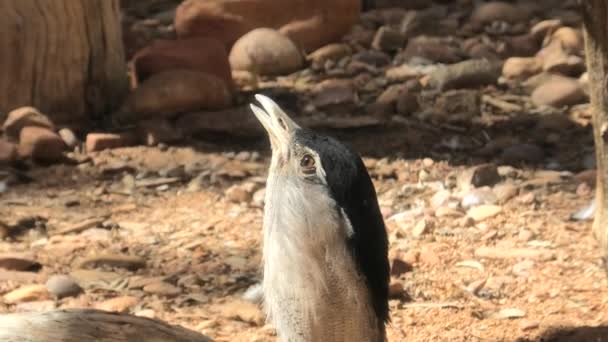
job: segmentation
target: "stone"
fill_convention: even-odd
[[[230,64],[233,70],[240,70],[249,71],[261,75],[279,75],[292,73],[303,67],[303,57],[297,46],[287,37],[275,30],[267,28],[260,28],[252,31],[239,38],[231,49],[229,57]]]
[[[541,85],[532,92],[531,98],[533,103],[538,106],[543,106],[541,105],[556,107],[570,106],[582,103],[587,101],[587,97],[582,86],[577,79],[573,78],[559,76],[555,76],[549,81]]]
[[[468,121],[480,115],[481,103],[481,94],[476,90],[461,89],[457,90],[449,90],[436,95],[432,91],[417,98],[421,108],[431,110],[433,116],[439,120],[449,122],[457,122]]]
[[[66,297],[70,297],[75,296],[82,292],[82,288],[78,284],[75,279],[67,275],[54,275],[48,278],[46,283],[46,287],[49,293],[55,297],[60,299]]]
[[[288,0],[284,1],[266,0],[253,0],[244,2],[229,0],[185,0],[177,7],[174,24],[177,35],[180,39],[186,37],[212,37],[224,43],[228,49],[241,37],[255,29],[263,27],[276,29],[296,43],[304,51],[311,52],[325,45],[339,41],[360,18],[361,10],[361,2],[357,0],[337,0],[333,1],[315,0]]]
[[[87,152],[92,152],[101,151],[107,149],[111,149],[123,147],[131,146],[136,144],[138,140],[136,135],[132,132],[124,132],[120,133],[91,133],[87,134],[86,138],[85,147]]]
[[[7,136],[11,139],[16,140],[20,137],[21,130],[25,127],[38,127],[45,128],[51,131],[55,129],[53,122],[44,114],[34,107],[20,107],[9,112],[2,126],[2,130],[6,136]]]
[[[540,322],[539,321],[531,320],[522,320],[518,325],[520,330],[523,332],[525,332],[539,328],[540,324]]]
[[[528,18],[528,14],[517,6],[510,3],[499,1],[490,1],[492,2],[482,3],[475,8],[471,15],[470,20],[475,23],[484,24],[488,24],[496,21],[500,21],[510,23],[516,23],[522,21],[526,21]]]
[[[353,55],[351,63],[358,63],[364,65],[370,66],[376,68],[380,68],[386,66],[390,64],[391,60],[390,56],[385,53],[381,51],[371,50],[363,50]]]
[[[555,253],[549,250],[525,248],[512,248],[490,247],[483,246],[475,249],[475,256],[479,258],[496,259],[517,259],[546,260],[550,260],[555,257]]]
[[[430,233],[432,229],[434,229],[436,222],[435,220],[429,217],[424,217],[415,225],[412,231],[412,236],[416,238],[419,238],[425,234],[426,234]]]
[[[437,63],[453,64],[462,61],[464,57],[464,53],[459,46],[449,40],[438,37],[420,36],[409,40],[405,49],[396,57],[399,61],[411,63],[415,59],[420,58]]]
[[[462,208],[466,209],[479,206],[481,205],[496,204],[498,201],[497,197],[494,193],[491,188],[486,186],[487,187],[482,187],[471,190],[463,196],[461,203]]]
[[[446,7],[442,6],[433,6],[425,10],[421,10],[407,11],[400,22],[400,30],[407,40],[419,36],[442,36],[448,34],[442,25],[442,21],[447,15]]]
[[[406,91],[401,93],[401,94],[397,100],[396,107],[396,112],[401,115],[410,115],[414,113],[419,110],[420,106],[419,104],[417,95],[410,91]]]
[[[505,46],[504,50],[502,50],[500,55],[504,57],[531,57],[535,55],[540,48],[540,43],[533,35],[529,34],[521,34],[523,35],[509,36],[505,37]]]
[[[60,162],[64,157],[63,154],[66,148],[65,144],[59,135],[47,128],[35,126],[25,126],[20,132],[18,152],[20,158],[32,158],[35,162],[50,163]]]
[[[312,103],[318,108],[338,105],[353,104],[357,101],[357,96],[354,85],[350,80],[329,79],[324,81],[323,81],[315,86],[312,91],[313,95]]]
[[[554,33],[558,29],[562,26],[561,20],[557,19],[548,19],[539,22],[532,26],[529,32],[540,41],[544,40],[547,36]]]
[[[33,285],[27,285],[19,288],[8,293],[4,295],[4,301],[9,304],[38,301],[45,300],[49,299],[49,294],[45,285],[37,284]]]
[[[161,143],[169,144],[177,142],[181,140],[182,136],[176,126],[169,120],[160,118],[138,121],[136,125],[136,131],[138,136],[138,140],[149,146],[155,146]]]
[[[118,313],[127,312],[131,308],[135,306],[139,301],[136,297],[130,296],[118,296],[120,297],[115,297],[96,304],[95,307],[96,309],[105,311],[114,312],[120,312]]]
[[[398,299],[403,298],[406,293],[403,283],[399,281],[392,281],[389,285],[389,290],[388,292],[389,298],[394,299]]]
[[[465,191],[473,187],[493,186],[502,180],[498,173],[498,169],[496,165],[492,164],[483,164],[481,165],[475,166],[468,169],[458,175],[457,180],[460,188]]]
[[[484,60],[469,60],[438,68],[429,74],[428,86],[432,88],[441,91],[460,88],[474,88],[490,84],[495,84],[502,73],[502,64],[499,62]]]
[[[338,61],[344,57],[352,54],[352,49],[349,45],[341,43],[334,43],[327,45],[320,48],[311,53],[306,58],[311,61],[313,65],[319,66],[323,66],[327,61]]]
[[[0,256],[0,267],[7,270],[18,271],[35,271],[41,268],[41,264],[34,259],[32,255],[27,254],[23,253],[2,253]]]
[[[543,70],[547,72],[565,75],[565,76],[578,77],[584,72],[586,67],[584,59],[581,57],[567,52],[565,48],[559,42],[555,41],[550,44],[537,53],[537,57],[543,61]]]
[[[405,45],[406,37],[399,31],[388,26],[381,26],[377,31],[372,42],[372,48],[386,52],[392,52],[396,51],[400,49]]]
[[[467,211],[467,216],[471,217],[476,222],[480,222],[496,216],[503,211],[502,207],[497,205],[480,205],[472,208]]]
[[[135,78],[132,83],[136,85],[144,81],[153,75],[166,71],[177,69],[184,69],[197,71],[212,75],[222,80],[228,85],[232,86],[232,76],[226,48],[223,43],[218,40],[211,37],[194,37],[175,40],[155,40],[148,46],[136,53],[132,61],[134,71],[132,75]]]
[[[412,264],[398,258],[393,258],[391,264],[390,274],[395,277],[399,277],[403,274],[413,271],[413,267]]]
[[[238,203],[246,203],[251,201],[253,194],[254,188],[252,187],[243,186],[242,184],[235,184],[226,190],[226,196],[231,202]]]
[[[117,254],[104,253],[87,257],[82,260],[77,264],[78,268],[91,268],[103,266],[122,268],[130,270],[136,270],[145,267],[146,263],[144,259],[140,257],[127,255]]]
[[[502,73],[504,77],[511,79],[525,79],[537,74],[541,72],[543,68],[542,64],[537,58],[533,57],[511,57],[506,60],[503,66]]]
[[[496,196],[497,200],[497,203],[501,204],[505,203],[516,196],[518,194],[519,190],[516,186],[510,183],[506,183],[504,184],[499,184],[495,186],[494,185],[493,191]]]
[[[567,53],[578,54],[582,53],[584,46],[584,41],[583,36],[580,30],[565,26],[556,30],[552,35],[550,44],[554,42],[558,42],[559,44]]]
[[[78,146],[79,146],[81,142],[74,132],[71,129],[67,128],[63,128],[58,131],[58,134],[62,139],[67,147],[72,150]]]
[[[118,273],[105,271],[96,270],[76,269],[68,275],[75,279],[80,286],[86,288],[90,286],[94,285],[100,282],[112,282],[117,280],[121,278],[121,277]]]
[[[17,160],[18,154],[17,149],[17,145],[13,143],[0,138],[0,166],[5,166],[13,164]]]
[[[232,104],[232,93],[229,85],[223,80],[211,74],[193,70],[179,69],[174,69],[154,74],[140,84],[129,96],[119,111],[113,115],[113,119],[119,122],[128,122],[161,117],[172,118],[180,113],[204,109],[211,110],[216,110],[228,107]]]
[[[168,297],[173,297],[178,295],[182,292],[180,288],[166,282],[162,281],[158,281],[148,284],[143,287],[143,290],[148,293]]]
[[[428,246],[421,249],[419,254],[418,257],[419,261],[423,264],[431,266],[439,264],[441,261],[439,257],[435,251],[429,246]]]
[[[219,309],[220,313],[223,317],[240,321],[256,325],[257,326],[262,326],[265,320],[264,315],[261,311],[258,305],[252,303],[248,301],[242,300],[234,300],[222,305]]]

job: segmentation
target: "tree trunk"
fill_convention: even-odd
[[[4,120],[7,112],[18,107],[27,105],[36,107],[46,114],[58,125],[80,126],[100,117],[116,108],[127,90],[126,68],[121,33],[119,0],[56,0],[50,1],[28,0],[0,0],[0,11],[2,18],[0,25],[0,110],[0,123]]]
[[[39,313],[24,313],[4,315],[0,315],[0,341],[9,342],[137,342],[143,341],[150,342],[213,342],[210,338],[187,329],[147,318],[88,309],[76,309],[72,310],[62,310]]]
[[[608,151],[605,145],[608,138],[608,3],[604,0],[583,0],[582,5],[583,9],[585,44],[589,77],[591,105],[593,117],[593,125],[597,167],[596,209],[593,230],[602,250],[605,264],[608,256]]]

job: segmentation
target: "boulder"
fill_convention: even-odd
[[[296,45],[287,37],[273,29],[265,28],[258,28],[239,38],[232,48],[229,58],[230,65],[233,70],[250,71],[262,75],[274,75],[291,73],[301,68],[303,64],[303,57]]]
[[[184,0],[176,10],[175,23],[176,32],[179,38],[199,36],[212,37],[221,41],[229,48],[241,37],[251,30],[263,27],[276,29],[290,38],[303,50],[310,52],[324,45],[340,40],[359,19],[361,8],[361,0],[336,0],[332,1],[316,0],[248,0],[244,1],[224,0]]]
[[[223,43],[213,38],[196,37],[176,40],[156,40],[152,44],[137,52],[132,60],[134,72],[131,77],[134,77],[133,84],[137,84],[147,79],[151,76],[168,70],[177,69],[185,69],[203,72],[213,75],[221,79],[228,84],[232,83],[231,71],[228,59],[228,53]]]
[[[52,163],[57,162],[63,159],[63,153],[66,148],[66,146],[62,138],[50,129],[44,127],[30,126],[22,128],[19,137],[18,153],[21,158],[31,158],[35,161],[45,163]]]
[[[179,113],[203,109],[219,109],[227,107],[232,103],[232,94],[228,85],[221,79],[213,75],[199,71],[179,69],[162,72],[152,76],[136,88],[129,96],[120,111],[114,115],[115,120],[121,122],[136,121],[158,117],[172,117]]]
[[[54,131],[54,125],[48,117],[33,107],[21,107],[10,111],[2,127],[2,129],[9,138],[15,140],[18,138],[22,128],[30,126],[43,127]]]
[[[570,106],[582,103],[586,101],[587,97],[580,82],[574,78],[555,76],[548,81],[542,84],[534,90],[531,96],[532,102],[538,106],[543,105],[551,106],[555,107]]]

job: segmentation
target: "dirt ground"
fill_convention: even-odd
[[[204,333],[218,341],[273,341],[275,337],[256,306],[240,298],[247,288],[259,280],[262,210],[259,189],[263,189],[269,150],[264,138],[230,143],[193,142],[191,146],[161,148],[135,147],[100,152],[78,166],[60,165],[32,170],[33,183],[10,187],[0,198],[0,217],[14,228],[0,246],[0,252],[28,252],[42,267],[33,278],[7,280],[0,283],[0,293],[6,293],[26,283],[41,283],[50,274],[72,274],[86,290],[75,298],[0,305],[2,313],[46,308],[97,307],[112,298],[134,297],[119,310],[161,319]],[[447,184],[470,166],[465,163],[455,163],[432,156],[446,155],[453,160],[465,160],[468,153],[447,153],[437,146],[416,157],[406,157],[432,141],[424,141],[414,146],[391,146],[407,129],[335,131],[362,153],[373,177],[389,230],[391,260],[398,259],[410,266],[392,281],[404,287],[390,303],[392,321],[388,329],[389,341],[602,341],[607,332],[608,285],[589,221],[571,221],[571,214],[589,203],[593,193],[570,173],[545,170],[538,166],[516,168],[500,167],[503,184],[514,184],[518,193],[500,205],[501,212],[480,222],[467,222],[463,209],[437,210],[430,205],[440,183]],[[134,271],[110,263],[82,273],[82,259],[109,254],[140,256],[146,265]],[[144,286],[161,281],[173,286],[169,292]],[[433,222],[421,233],[415,230],[420,220]],[[497,248],[494,257],[479,253],[483,247]],[[451,136],[452,132],[439,131],[436,138]],[[457,136],[471,136],[475,133],[463,132]],[[570,140],[571,151],[578,147]],[[369,139],[379,142],[370,147]],[[92,217],[94,224],[85,225]]]

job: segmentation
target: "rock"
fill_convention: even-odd
[[[475,256],[479,258],[498,259],[520,259],[543,260],[550,260],[555,257],[554,252],[547,250],[540,249],[520,248],[512,248],[490,247],[485,247],[481,246],[475,250]]]
[[[33,107],[20,107],[9,112],[2,126],[2,130],[6,136],[7,136],[11,139],[16,140],[20,137],[21,130],[25,127],[38,127],[45,128],[51,131],[55,129],[54,125],[48,117]]]
[[[544,20],[539,22],[532,26],[530,32],[537,40],[542,41],[546,37],[554,33],[558,29],[562,26],[562,22],[558,19],[550,19]]]
[[[420,238],[422,235],[430,233],[430,231],[434,228],[436,224],[435,220],[429,217],[424,217],[415,225],[412,231],[412,236],[416,238]]]
[[[232,186],[226,190],[226,197],[231,201],[235,203],[246,203],[252,200],[254,190],[255,192],[254,184],[250,183],[251,184],[237,184]]]
[[[388,26],[381,26],[377,31],[372,42],[372,48],[386,52],[392,52],[396,51],[400,49],[404,46],[406,38],[401,32]]]
[[[182,138],[181,134],[172,122],[166,119],[158,118],[154,119],[144,120],[137,122],[136,130],[139,140],[150,146],[155,146],[161,143],[165,143],[168,144],[180,141]]]
[[[232,78],[230,66],[228,59],[228,53],[223,43],[211,37],[196,37],[176,40],[158,40],[154,41],[148,46],[136,53],[132,60],[134,71],[132,77],[135,77],[133,84],[137,85],[147,79],[151,76],[159,73],[176,69],[184,69],[197,71],[212,75],[224,81],[228,86],[232,86]]]
[[[18,151],[19,156],[22,158],[31,158],[35,161],[45,163],[52,163],[60,161],[64,158],[63,153],[65,151],[66,147],[60,136],[48,128],[35,126],[25,126],[20,132]]]
[[[502,50],[500,55],[504,57],[531,57],[535,55],[540,48],[540,41],[530,34],[521,34],[523,35],[509,36],[505,37],[505,46],[504,50]]]
[[[561,27],[555,31],[551,37],[551,41],[549,44],[554,42],[558,42],[561,47],[568,53],[577,54],[581,54],[584,49],[584,41],[581,31],[570,27]]]
[[[537,74],[541,72],[543,67],[541,62],[537,58],[533,57],[511,57],[505,61],[502,72],[503,76],[507,78],[514,79],[525,79],[529,77]]]
[[[266,191],[265,187],[261,189],[257,190],[253,195],[252,201],[253,205],[257,207],[262,208],[264,207]]]
[[[555,76],[551,81],[544,83],[534,90],[531,96],[532,102],[539,107],[543,105],[557,107],[570,106],[582,103],[587,100],[587,96],[578,80],[574,78]]]
[[[496,83],[501,74],[502,68],[502,63],[485,60],[468,60],[462,62],[439,68],[429,74],[429,86],[440,91],[461,88],[474,88],[489,84]]]
[[[136,88],[129,96],[121,109],[112,117],[119,122],[127,122],[160,117],[173,117],[179,113],[204,109],[213,110],[225,108],[232,104],[232,95],[229,85],[221,79],[213,75],[193,70],[175,69],[154,74]]]
[[[173,297],[178,295],[182,292],[180,288],[166,282],[162,281],[158,281],[144,286],[143,290],[148,293],[155,294],[160,296]]]
[[[485,164],[481,165],[475,166],[466,170],[458,175],[457,180],[460,188],[465,191],[469,190],[472,187],[494,186],[497,183],[501,181],[501,177],[498,173],[498,169],[496,165],[492,164]]]
[[[62,139],[67,147],[72,150],[78,146],[79,146],[81,142],[80,141],[76,135],[71,129],[67,128],[63,128],[58,131],[58,134]]]
[[[361,2],[356,0],[338,0],[334,1],[312,0],[289,0],[285,1],[265,0],[253,0],[245,2],[237,2],[230,0],[185,0],[177,7],[174,24],[178,38],[191,37],[211,37],[222,41],[228,49],[241,37],[255,29],[263,27],[275,29],[288,37],[302,49],[308,52],[313,51],[322,46],[339,41],[359,19],[361,11]]]
[[[136,297],[130,296],[120,296],[118,297],[112,298],[96,304],[95,307],[96,309],[105,311],[114,312],[127,312],[131,308],[135,306],[139,301]]]
[[[403,298],[406,293],[403,283],[399,281],[392,281],[389,285],[389,298],[394,299],[398,299]]]
[[[82,292],[82,288],[78,284],[75,279],[67,275],[53,275],[48,279],[46,283],[46,287],[49,293],[58,298],[70,297],[75,296]]]
[[[35,260],[32,255],[21,253],[4,253],[0,255],[0,268],[3,268],[7,270],[20,271],[36,271],[42,267],[40,263]]]
[[[536,163],[540,162],[544,159],[545,155],[544,150],[540,147],[536,145],[532,144],[516,144],[507,147],[503,151],[501,155],[501,160],[506,163],[512,164],[523,163],[521,162],[530,163]]]
[[[463,196],[461,203],[461,206],[466,209],[483,205],[491,205],[497,203],[498,201],[497,197],[492,190],[488,187],[480,187],[482,188],[473,189]]]
[[[309,54],[307,58],[312,62],[312,64],[319,67],[324,65],[328,61],[337,61],[344,57],[352,54],[352,50],[350,46],[346,44],[340,43],[333,43],[322,47]]]
[[[481,96],[479,92],[475,90],[462,89],[460,90],[448,90],[437,95],[432,92],[428,94],[423,94],[417,98],[421,108],[431,110],[432,116],[441,121],[454,122],[470,121],[471,119],[479,116],[481,107]]]
[[[43,312],[50,311],[56,309],[56,305],[55,301],[51,300],[40,300],[42,301],[27,302],[17,303],[14,309],[16,313],[27,312]]]
[[[411,63],[416,58],[422,58],[437,63],[453,64],[463,60],[464,54],[460,47],[456,45],[452,42],[443,38],[437,37],[419,36],[408,41],[406,49],[395,58],[401,61]]]
[[[393,258],[391,264],[390,274],[395,277],[398,277],[405,273],[407,273],[413,271],[413,266],[409,263],[398,258]]]
[[[78,268],[90,268],[104,266],[112,267],[123,268],[130,270],[136,270],[140,268],[145,267],[146,264],[145,259],[137,256],[133,256],[118,254],[100,254],[85,258],[78,263]]]
[[[4,295],[4,301],[9,304],[46,300],[49,299],[49,294],[47,290],[45,285],[37,284],[33,285],[29,285],[21,287],[8,293]]]
[[[242,300],[236,300],[228,302],[220,307],[220,314],[224,317],[229,319],[233,319],[248,323],[253,324],[257,326],[262,326],[265,320],[264,316],[258,306],[250,302]]]
[[[500,184],[496,185],[493,189],[494,194],[495,194],[497,199],[497,203],[501,204],[505,203],[516,196],[519,192],[518,188],[514,185],[509,183],[504,183],[506,184]]]
[[[522,320],[519,324],[519,329],[523,332],[524,332],[537,329],[540,325],[540,323],[539,321],[529,320]]]
[[[490,1],[492,2],[482,3],[475,8],[471,16],[470,20],[475,23],[484,24],[488,24],[496,21],[500,21],[510,23],[516,23],[522,21],[526,21],[528,18],[528,13],[522,10],[515,5],[506,2],[496,1]]]
[[[391,63],[391,58],[385,53],[380,51],[370,50],[363,50],[353,55],[351,64],[356,63],[377,68],[380,68],[386,66]]]
[[[401,115],[410,115],[414,113],[419,110],[420,106],[419,104],[417,95],[409,91],[402,92],[397,100],[396,107],[396,112]]]
[[[447,8],[443,6],[433,6],[425,10],[419,11],[410,11],[406,12],[401,21],[400,26],[400,30],[407,40],[417,36],[443,36],[447,34],[441,22],[447,15]]]
[[[502,212],[502,207],[497,205],[479,205],[481,206],[474,207],[468,210],[467,215],[477,222],[483,221],[490,218],[497,216],[498,214]]]
[[[313,98],[312,102],[317,108],[321,108],[338,105],[342,106],[346,104],[354,104],[357,100],[357,96],[354,86],[350,80],[328,79],[316,85],[313,90]]]
[[[262,304],[263,302],[263,298],[264,294],[263,291],[263,287],[261,283],[258,283],[251,285],[245,292],[242,296],[243,299],[250,302],[254,304]]]
[[[17,149],[17,145],[0,138],[0,166],[5,166],[13,164],[16,160],[18,155]]]
[[[229,58],[230,64],[233,70],[243,70],[252,72],[261,75],[273,75],[288,74],[299,70],[303,64],[303,57],[295,44],[287,37],[275,30],[266,28],[260,28],[252,31],[237,40],[230,52]]]
[[[441,261],[438,255],[437,254],[431,247],[427,246],[428,247],[423,247],[420,251],[418,258],[422,264],[433,266],[439,264]]]
[[[101,151],[107,149],[111,149],[130,146],[137,144],[137,139],[136,135],[131,132],[123,132],[121,133],[91,133],[87,134],[85,144],[87,152],[92,152]]]
[[[584,72],[586,67],[584,59],[576,55],[570,54],[563,48],[559,42],[554,42],[539,51],[537,55],[539,59],[543,60],[543,70],[547,72],[555,73],[574,77],[578,77]]]
[[[100,282],[112,282],[118,280],[122,276],[114,272],[108,272],[106,271],[94,270],[77,269],[68,274],[75,279],[80,286],[86,288]]]

